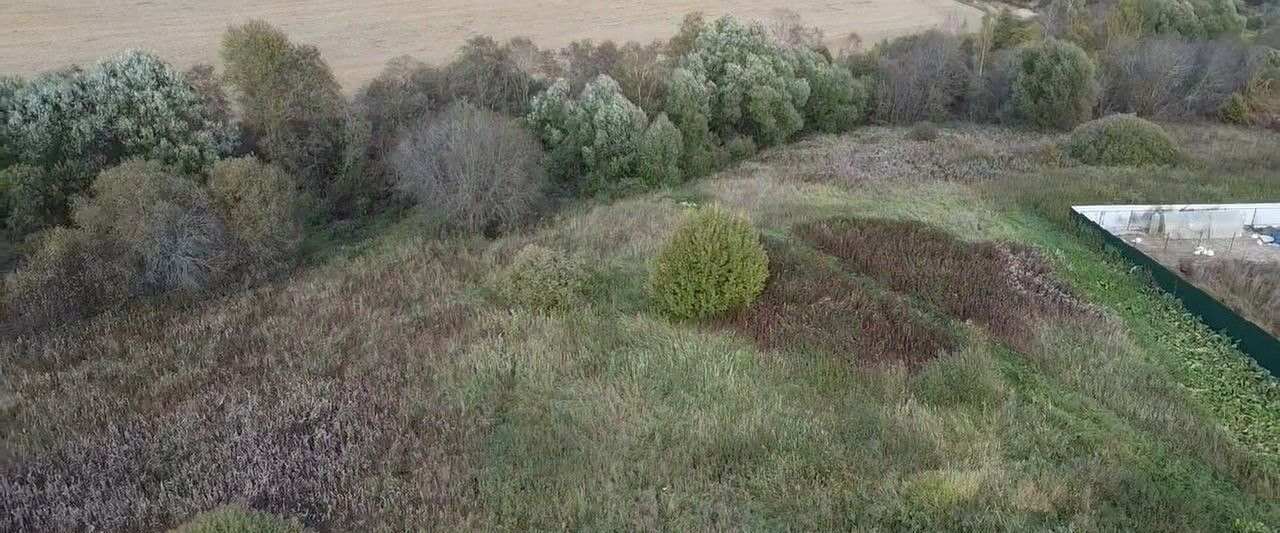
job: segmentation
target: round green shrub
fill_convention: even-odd
[[[226,219],[228,228],[250,259],[271,261],[286,255],[296,247],[301,235],[300,209],[302,201],[294,179],[282,169],[275,165],[263,163],[252,156],[223,160],[216,164],[209,174],[207,183],[211,197],[221,210]]]
[[[1024,122],[1038,128],[1066,130],[1073,127],[1090,118],[1098,98],[1099,88],[1095,78],[1096,66],[1085,51],[1073,43],[1051,38],[1022,49],[1014,77],[1012,103],[1019,118]]]
[[[502,275],[499,288],[503,298],[513,305],[534,309],[547,310],[565,308],[578,300],[583,291],[587,276],[586,271],[581,263],[563,252],[534,244],[530,244],[517,253],[511,264]]]
[[[763,290],[768,274],[768,259],[757,232],[747,218],[714,208],[705,208],[688,215],[657,256],[652,267],[649,283],[651,297],[662,311],[675,318],[706,318],[753,301]]]
[[[1064,154],[1084,164],[1104,166],[1157,166],[1175,164],[1180,158],[1180,153],[1173,141],[1160,126],[1131,114],[1115,114],[1080,125],[1069,136],[1063,144]]]
[[[729,139],[725,144],[725,152],[730,161],[739,161],[751,158],[756,155],[758,149],[756,144],[751,137],[741,136]]]
[[[295,520],[290,520],[232,505],[228,505],[198,514],[186,523],[172,530],[173,533],[301,533],[307,530]]]

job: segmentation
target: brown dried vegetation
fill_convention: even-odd
[[[1280,336],[1280,263],[1233,259],[1224,261],[1203,261],[1183,260],[1178,269],[1194,283],[1209,292],[1229,307],[1276,336]]]
[[[1062,285],[1051,278],[1051,271],[1038,251],[1018,244],[986,242],[974,243],[965,242],[942,230],[915,222],[879,219],[832,219],[799,225],[794,231],[798,237],[825,253],[835,256],[855,271],[884,283],[893,290],[912,295],[940,311],[961,321],[977,323],[1011,346],[1024,351],[1035,344],[1036,321],[1045,318],[1081,316],[1092,312]]]
[[[831,258],[788,248],[786,244],[773,240],[765,242],[769,258],[770,282],[755,304],[732,314],[725,321],[728,326],[752,339],[764,349],[775,350],[817,348],[830,354],[847,356],[853,364],[900,362],[913,369],[918,368],[941,353],[957,348],[956,339],[946,331],[914,312],[903,298],[891,293],[878,298],[863,284],[842,270]]]
[[[105,315],[70,333],[21,340],[0,346],[5,375],[0,393],[0,500],[5,502],[0,531],[105,530],[164,530],[201,511],[229,503],[300,520],[318,530],[412,529],[433,524],[466,522],[475,496],[472,451],[487,425],[464,407],[442,401],[432,362],[457,348],[468,335],[476,310],[460,296],[471,281],[457,272],[479,272],[467,247],[422,243],[334,265],[292,282],[217,299],[185,312],[139,310],[128,316]]]

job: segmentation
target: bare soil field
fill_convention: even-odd
[[[105,55],[130,47],[154,50],[180,67],[215,61],[220,35],[228,25],[260,17],[282,28],[298,41],[317,44],[344,86],[351,90],[375,76],[389,59],[406,54],[428,61],[445,61],[470,35],[485,34],[502,39],[526,35],[543,47],[559,47],[581,38],[649,41],[671,35],[686,12],[701,11],[713,16],[729,13],[747,19],[768,20],[782,7],[797,12],[808,25],[820,27],[833,44],[840,44],[854,31],[867,43],[950,23],[966,22],[973,28],[982,12],[955,0],[758,0],[736,1],[641,0],[624,2],[611,0],[104,0],[0,0],[0,73],[27,75],[72,63],[89,63]]]

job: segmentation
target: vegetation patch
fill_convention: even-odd
[[[1034,249],[1010,243],[967,243],[942,230],[920,223],[890,220],[845,218],[803,224],[794,229],[797,235],[820,250],[840,259],[857,272],[878,280],[899,292],[914,295],[956,319],[981,324],[1002,340],[1019,349],[1031,347],[1035,320],[1044,318],[1088,314],[1088,308],[1054,278],[1042,257]]]
[[[1194,283],[1211,293],[1230,308],[1276,336],[1280,337],[1280,263],[1234,259],[1219,261],[1195,261],[1187,259],[1180,263],[1179,271]]]
[[[509,303],[533,309],[547,310],[564,308],[576,302],[581,298],[586,282],[587,275],[585,267],[579,260],[561,251],[531,244],[519,251],[499,280],[499,291]]]
[[[1073,130],[1064,143],[1063,150],[1066,155],[1085,164],[1105,166],[1161,166],[1177,164],[1181,157],[1178,149],[1172,140],[1159,125],[1133,115],[1115,114],[1083,124]]]
[[[676,318],[707,318],[753,301],[763,290],[768,273],[768,259],[757,232],[749,220],[744,217],[712,207],[699,209],[686,217],[655,259],[649,282],[651,297],[662,311]]]
[[[918,368],[943,352],[955,349],[959,343],[953,335],[912,310],[904,298],[891,294],[874,296],[871,289],[839,268],[832,259],[815,252],[805,253],[777,240],[768,240],[766,246],[768,252],[770,279],[765,290],[755,304],[726,316],[725,325],[757,342],[761,348],[769,350],[796,350],[817,349],[829,354],[849,358],[850,363],[858,365],[886,362],[906,364],[910,368]]]
[[[544,204],[547,187],[543,152],[537,141],[513,119],[491,111],[463,104],[453,106],[441,116],[422,121],[409,130],[391,157],[396,188],[415,205],[435,228],[493,235],[523,225]]]
[[[303,533],[308,531],[295,521],[288,520],[234,505],[228,505],[198,514],[185,524],[171,530],[171,533]]]

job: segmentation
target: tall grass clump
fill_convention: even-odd
[[[424,121],[405,135],[392,157],[394,186],[407,198],[416,205],[430,225],[446,230],[493,234],[509,230],[528,220],[543,205],[547,191],[543,151],[534,138],[514,120],[494,112],[464,104],[457,104],[437,119]]]
[[[687,215],[655,258],[649,280],[650,295],[660,310],[675,318],[699,319],[710,317],[753,301],[763,291],[768,272],[768,259],[757,232],[747,218],[716,208],[704,208]]]
[[[1274,335],[1280,336],[1280,265],[1273,262],[1231,259],[1219,261],[1201,261],[1183,260],[1178,269],[1190,280],[1213,294],[1229,307],[1257,324]]]
[[[519,251],[499,278],[498,288],[501,295],[508,303],[535,310],[552,310],[565,308],[581,300],[587,281],[587,271],[581,261],[560,250],[548,248],[531,243]]]
[[[1175,143],[1159,125],[1130,114],[1115,114],[1083,124],[1073,130],[1063,143],[1064,154],[1085,164],[1103,166],[1158,166],[1175,164],[1181,157]]]

